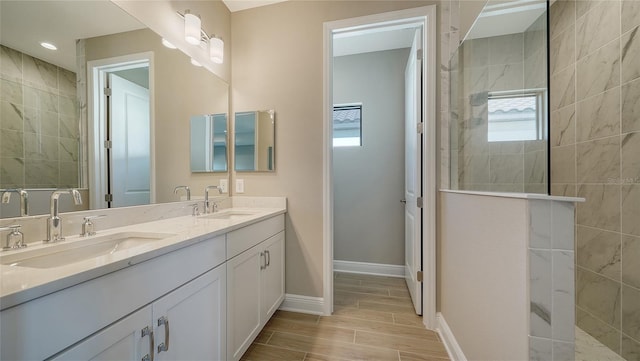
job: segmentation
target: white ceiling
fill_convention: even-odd
[[[528,29],[533,23],[537,19],[546,11],[546,0],[490,0],[479,15],[465,39],[471,39],[491,37],[510,34],[522,33]]]
[[[411,48],[415,32],[415,25],[410,25],[392,26],[335,34],[333,41],[333,56],[341,56],[388,50],[407,48]]]
[[[76,40],[145,28],[146,27],[114,4],[107,0],[81,1],[20,1],[0,0],[0,43],[4,45],[72,71],[76,72]],[[54,51],[48,50],[39,45],[43,41],[51,43],[57,46],[58,50]]]
[[[228,9],[232,12],[234,12],[252,8],[268,5],[285,1],[288,0],[223,0]]]

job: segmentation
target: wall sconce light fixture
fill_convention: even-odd
[[[190,10],[185,10],[184,16],[185,28],[185,40],[190,44],[195,45],[199,45],[201,40],[201,21],[200,17],[196,15],[191,13]]]
[[[219,64],[223,63],[224,55],[224,43],[222,39],[214,35],[213,34],[209,40],[209,51],[211,60],[215,63]]]
[[[209,47],[209,57],[211,61],[217,64],[222,64],[224,60],[224,42],[221,37],[214,35],[208,36],[201,26],[201,18],[193,13],[188,9],[182,14],[178,12],[178,15],[184,19],[185,25],[185,39],[189,44],[196,45],[206,48],[207,44]],[[192,59],[192,63],[196,60]]]

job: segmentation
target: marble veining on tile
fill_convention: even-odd
[[[603,45],[620,36],[620,3],[617,1],[605,1],[595,7],[584,16],[576,21],[576,55],[578,60],[592,53]]]
[[[583,267],[616,280],[619,280],[621,269],[621,242],[619,233],[607,231],[595,228],[587,227],[578,225],[577,230],[577,264]]]
[[[578,102],[576,107],[577,111],[576,136],[578,142],[591,140],[620,134],[620,97],[621,87],[616,87],[612,89],[582,101]]]
[[[575,361],[625,361],[622,357],[584,331],[580,328],[576,326],[575,331],[576,335],[575,340]]]
[[[552,336],[551,323],[552,297],[552,291],[551,287],[552,277],[551,270],[552,262],[551,251],[539,250],[529,250],[530,260],[530,273],[529,278],[530,286],[530,335],[534,336],[550,338]]]
[[[576,78],[577,86],[577,99],[581,100],[600,93],[619,85],[620,83],[620,42],[617,40],[611,42],[593,53],[578,61],[577,66]]]
[[[578,143],[576,152],[577,160],[577,179],[579,183],[610,183],[612,179],[619,177],[620,171],[620,136],[610,137],[582,143]]]
[[[622,208],[621,213],[622,229],[622,233],[638,236],[640,236],[640,222],[637,221],[640,219],[640,184],[626,184],[621,187]]]
[[[622,52],[621,57],[622,71],[621,69],[622,84],[640,77],[640,63],[637,61],[640,56],[640,35],[638,31],[640,27],[636,27],[631,31],[623,35],[621,39]]]
[[[566,1],[557,1],[550,6],[549,13],[549,30],[551,38],[555,38],[557,34],[565,29],[570,25],[574,25],[575,21],[575,1],[571,0]]]
[[[623,0],[622,3],[621,20],[621,24],[622,32],[624,33],[630,30],[634,27],[640,24],[640,3],[636,0]]]
[[[550,74],[554,74],[558,71],[563,69],[575,63],[575,31],[573,27],[569,27],[563,31],[554,38],[550,45]]]
[[[23,113],[22,106],[6,101],[0,101],[0,129],[18,131],[23,131]]]
[[[529,361],[548,361],[553,359],[552,346],[552,342],[550,339],[534,337],[529,337]]]
[[[583,308],[596,317],[617,329],[620,329],[620,310],[621,304],[620,300],[621,294],[620,284],[590,271],[578,267],[576,281],[576,302],[579,307]]]
[[[623,333],[636,340],[640,339],[640,290],[623,284],[622,289],[622,329]]]
[[[558,72],[551,77],[550,92],[555,95],[550,98],[550,107],[552,111],[556,110],[575,103],[576,96],[575,77],[575,67],[567,67],[566,69]]]
[[[576,147],[572,144],[567,146],[555,147],[551,148],[551,181],[554,183],[575,183],[576,179],[576,172],[575,161]]]
[[[640,156],[638,156],[640,153],[640,132],[636,132],[632,133],[629,133],[622,136],[622,143],[621,176],[622,178],[621,183],[640,183]]]
[[[575,122],[575,105],[573,104],[555,111],[551,113],[551,118],[550,125],[551,129],[550,133],[551,141],[551,146],[561,146],[575,143],[575,135],[576,131]]]
[[[623,133],[640,130],[640,78],[633,81],[622,86],[622,131]]]
[[[637,261],[640,259],[640,237],[638,237],[627,235],[622,235],[622,282],[637,288],[640,289],[640,262]]]

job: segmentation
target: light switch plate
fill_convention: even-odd
[[[220,189],[222,193],[228,193],[228,180],[226,179],[220,179],[219,184],[219,189]]]
[[[244,193],[244,180],[242,179],[236,179],[236,193]]]

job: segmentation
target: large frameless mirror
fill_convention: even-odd
[[[179,201],[173,190],[176,185],[189,185],[196,195],[206,186],[228,178],[228,166],[216,152],[212,166],[216,173],[205,177],[192,173],[189,164],[189,119],[194,114],[228,114],[229,85],[206,69],[192,65],[190,58],[180,51],[163,46],[161,37],[110,1],[20,1],[2,0],[0,4],[0,89],[0,189],[26,189],[29,194],[29,215],[49,213],[49,196],[55,188],[79,188],[84,201],[82,206],[66,205],[66,198],[61,204],[61,211],[69,211]],[[0,218],[20,216],[20,197],[13,196],[0,205]],[[43,35],[57,50],[46,49],[41,44]],[[122,110],[117,104],[134,104],[140,107]],[[150,2],[148,6],[162,6],[160,2]],[[101,86],[110,89],[108,94],[101,91]],[[112,109],[109,115],[99,109]],[[142,125],[138,120],[149,119]],[[220,148],[216,141],[212,148]]]

